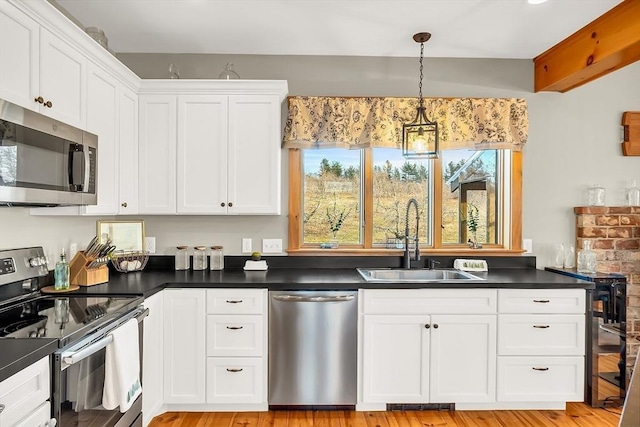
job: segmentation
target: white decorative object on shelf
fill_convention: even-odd
[[[465,271],[488,271],[488,266],[485,260],[461,259],[455,259],[454,262],[454,268]]]

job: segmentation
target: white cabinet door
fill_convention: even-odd
[[[52,419],[51,418],[51,406],[49,400],[40,405],[37,409],[32,412],[25,418],[24,418],[14,425],[14,427],[49,427],[53,425],[49,423]]]
[[[140,97],[139,102],[139,210],[139,214],[176,214],[176,97],[161,95],[145,95]]]
[[[496,402],[496,315],[432,315],[430,333],[430,403],[462,402]]]
[[[2,55],[0,62],[0,98],[33,110],[39,110],[39,105],[34,100],[38,97],[39,85],[39,25],[8,2],[0,0],[0,51]]]
[[[429,331],[426,327],[430,322],[430,317],[423,315],[404,316],[400,315],[364,315],[363,332],[364,330],[362,360],[363,401],[367,403],[426,403],[429,399],[429,366],[428,362],[429,348]]]
[[[40,94],[45,102],[40,108],[40,112],[68,124],[81,128],[85,127],[86,74],[87,61],[84,55],[42,27],[40,33]],[[47,102],[51,103],[49,108]]]
[[[49,399],[51,395],[50,382],[49,355],[35,363],[25,368],[6,379],[0,383],[0,403],[4,405],[4,409],[0,414],[0,426],[13,426],[37,410],[40,405]]]
[[[118,170],[119,192],[119,197],[118,214],[125,215],[129,215],[138,214],[138,95],[132,90],[122,87],[119,97],[119,119],[118,123],[119,161]]]
[[[177,176],[177,213],[188,214],[214,214],[227,212],[227,112],[227,96],[206,95],[178,96]]]
[[[280,214],[281,176],[281,154],[280,121],[281,106],[277,95],[235,95],[229,97],[228,181],[229,214]]]
[[[119,95],[120,86],[116,79],[93,63],[89,63],[87,82],[87,131],[96,134],[98,138],[97,193],[97,204],[85,207],[85,213],[99,215],[113,215],[118,213],[118,136],[117,131]]]
[[[164,307],[163,300],[164,292],[160,292],[150,297],[145,299],[144,306],[149,310],[149,314],[144,320],[142,382],[144,392],[142,401],[143,423],[146,426],[152,418],[160,413],[160,409],[163,403],[164,395],[163,391],[164,387],[164,312]]]
[[[205,303],[205,289],[166,289],[164,293],[164,403],[205,403],[205,363],[206,359],[205,348],[205,326],[206,322]]]

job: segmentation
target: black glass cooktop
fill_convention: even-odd
[[[54,296],[40,296],[33,299],[0,309],[0,338],[30,338],[43,337],[60,339],[60,348],[75,338],[84,336],[110,322],[125,313],[136,308],[144,300],[140,297],[104,297],[70,296],[66,297]]]

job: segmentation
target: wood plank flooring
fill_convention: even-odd
[[[157,417],[150,423],[150,427],[520,427],[618,427],[621,408],[604,409],[591,407],[582,403],[568,403],[566,411],[545,410],[541,411],[402,411],[380,412],[330,411],[280,411],[235,413],[229,412],[191,413],[186,412],[166,413]]]

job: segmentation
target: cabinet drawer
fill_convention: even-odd
[[[19,421],[14,427],[47,427],[50,425],[48,423],[51,419],[51,411],[50,402],[46,401],[39,407],[25,418]]]
[[[565,289],[498,289],[498,309],[500,313],[556,313],[560,314],[585,313],[585,303],[586,291],[581,289],[577,290]]]
[[[207,314],[264,314],[264,306],[266,299],[266,289],[207,289]]]
[[[585,315],[504,315],[500,314],[498,318],[498,355],[554,355],[581,356],[585,354]]]
[[[207,356],[263,356],[263,340],[264,336],[262,315],[207,315]]]
[[[1,382],[0,383],[0,403],[5,404],[5,409],[0,414],[0,426],[13,426],[19,421],[28,416],[50,397],[49,356],[20,371]]]
[[[207,361],[207,403],[215,404],[258,403],[264,402],[266,397],[265,390],[266,384],[264,376],[264,358],[229,358],[209,357]]]
[[[498,401],[509,402],[527,401],[532,402],[547,402],[584,401],[584,357],[498,357],[498,382],[497,391]]]
[[[427,289],[387,290],[367,289],[361,291],[364,295],[363,309],[365,314],[490,314],[496,312],[496,289]]]

